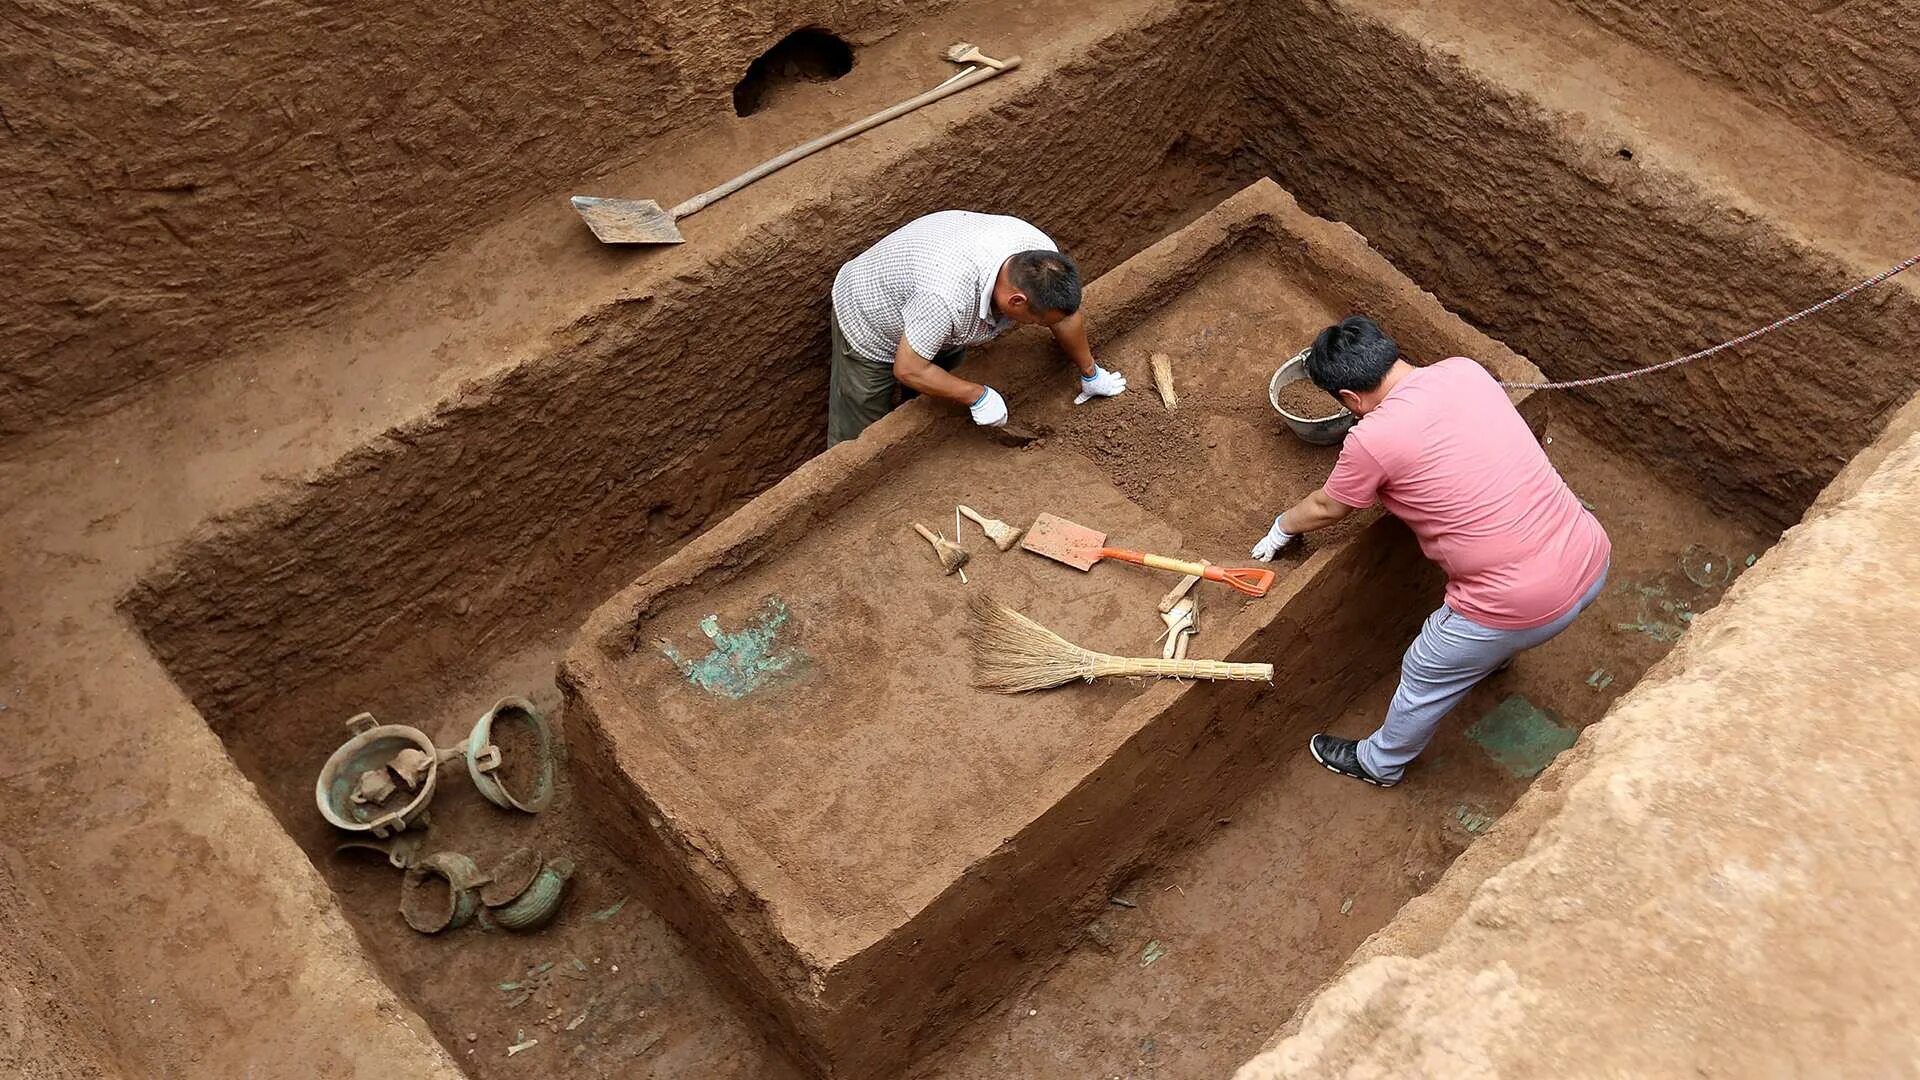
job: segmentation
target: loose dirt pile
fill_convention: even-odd
[[[1276,394],[1281,408],[1299,418],[1314,420],[1329,418],[1338,414],[1342,407],[1338,401],[1309,381],[1299,380],[1280,387]]]

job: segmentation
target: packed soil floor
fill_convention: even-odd
[[[1503,812],[1526,785],[1463,734],[1468,725],[1513,693],[1577,728],[1593,722],[1667,650],[1692,613],[1711,607],[1721,589],[1694,585],[1681,565],[1690,546],[1714,551],[1737,570],[1770,539],[1714,516],[1563,420],[1550,425],[1548,451],[1573,488],[1594,506],[1616,543],[1608,593],[1570,631],[1472,692],[1405,784],[1383,792],[1326,773],[1301,749],[1273,762],[1273,780],[1177,860],[1146,869],[1107,910],[1064,963],[1008,999],[916,1070],[922,1076],[1095,1075],[1222,1075],[1256,1051],[1276,1021],[1336,970],[1357,944],[1432,883],[1466,844]],[[397,915],[399,873],[369,854],[329,855],[335,836],[311,811],[311,769],[338,740],[331,731],[306,729],[232,743],[236,756],[328,878],[372,957],[476,1078],[529,1076],[562,1061],[579,1076],[746,1077],[797,1075],[665,924],[633,897],[639,891],[595,823],[578,815],[564,779],[555,808],[533,819],[492,807],[454,775],[434,802],[435,837],[486,862],[523,843],[572,856],[581,867],[558,922],[535,937],[469,930],[434,939],[411,933]],[[288,705],[295,715],[340,715],[378,699],[380,719],[417,724],[444,745],[462,737],[498,694],[523,693],[565,725],[551,670],[566,640],[557,633],[484,672],[448,665],[401,680],[380,671],[337,682]],[[1108,351],[1130,370],[1149,339],[1211,321],[1219,349],[1254,348],[1264,337],[1260,321],[1222,319],[1183,298]],[[1332,728],[1355,738],[1371,730],[1395,684],[1386,674]],[[1131,407],[1161,408],[1144,385],[1125,399]],[[531,1037],[541,1046],[508,1059],[504,1048]]]
[[[566,728],[553,671],[592,596],[515,588],[515,572],[553,569],[577,588],[617,587],[816,451],[811,431],[758,457],[709,438],[722,394],[650,397],[662,370],[698,360],[677,337],[657,357],[638,347],[651,313],[764,306],[776,319],[694,318],[786,401],[816,403],[825,378],[795,359],[824,336],[815,284],[864,228],[950,200],[1072,221],[1074,249],[1095,274],[1259,173],[1272,172],[1318,213],[1354,222],[1409,275],[1559,376],[1586,376],[1736,333],[1878,268],[1912,222],[1912,188],[1686,74],[1529,2],[1495,21],[1476,2],[1381,2],[1253,8],[1259,62],[1224,80],[1191,61],[1241,30],[1209,5],[1046,5],[960,4],[863,53],[854,78],[800,87],[741,127],[673,132],[603,185],[676,197],[923,86],[929,49],[991,25],[1027,51],[1033,84],[916,116],[702,213],[694,243],[634,260],[585,242],[558,191],[547,191],[366,298],[294,326],[249,290],[213,291],[261,322],[259,340],[209,336],[230,354],[142,392],[100,421],[36,430],[0,460],[0,529],[10,601],[0,613],[0,718],[20,742],[0,777],[10,849],[0,863],[0,920],[18,932],[0,967],[0,1030],[57,1017],[32,1059],[121,1060],[123,1075],[241,1075],[299,1064],[326,1075],[431,1058],[359,954],[470,1076],[792,1077],[798,1074],[659,917],[562,778],[554,809],[532,818],[486,804],[454,768],[434,804],[435,831],[485,863],[522,844],[579,864],[558,921],[537,936],[470,930],[424,939],[399,921],[399,873],[365,852],[341,853],[313,807],[312,775],[358,710],[421,727],[448,746],[502,694],[525,694]],[[923,1077],[1223,1075],[1524,790],[1464,730],[1515,693],[1577,728],[1594,723],[1720,594],[1683,572],[1689,551],[1737,570],[1772,537],[1704,509],[1711,500],[1753,522],[1787,523],[1910,388],[1913,294],[1890,289],[1857,317],[1810,323],[1709,365],[1556,403],[1548,452],[1614,537],[1612,586],[1572,630],[1473,692],[1405,784],[1383,793],[1325,773],[1300,749],[1273,760],[1271,781],[1179,855],[1142,870],[1076,947],[915,1069]],[[550,496],[495,504],[501,520],[559,522],[527,545],[537,567],[457,567],[424,627],[278,669],[228,662],[226,674],[272,704],[239,722],[207,704],[115,604],[157,562],[255,508],[279,509],[383,471],[440,493],[446,475],[534,478]],[[1122,341],[1110,346],[1135,391],[1060,432],[1078,454],[1139,462],[1141,505],[1178,522],[1183,460],[1124,443],[1092,421],[1158,422],[1144,358],[1164,346]],[[709,484],[609,553],[585,504],[617,506],[670,450]],[[393,571],[274,585],[378,608]],[[1393,686],[1385,672],[1333,728],[1356,737],[1371,728]],[[460,629],[469,593],[525,620],[484,637]],[[1145,149],[1112,156],[1093,112],[1120,114]],[[327,889],[292,875],[276,826],[310,855]],[[995,153],[1016,126],[1044,131],[1045,155]],[[1233,554],[1254,537],[1224,529],[1186,540]],[[460,442],[496,414],[521,442]],[[1241,513],[1270,512],[1280,492],[1247,490]],[[1206,337],[1192,349],[1298,347]],[[1272,420],[1261,386],[1249,388],[1246,419]],[[1318,34],[1333,63],[1286,46]],[[598,377],[634,356],[649,364],[617,381]],[[890,154],[916,144],[932,152],[896,168]],[[308,536],[257,534],[299,553]],[[1075,123],[1042,124],[1065,104]]]

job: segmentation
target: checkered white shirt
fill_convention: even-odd
[[[1059,250],[1039,229],[1017,218],[955,210],[929,214],[904,225],[840,268],[833,285],[832,302],[841,329],[852,352],[874,363],[891,364],[903,335],[914,352],[930,360],[945,350],[982,344],[1010,327],[1011,321],[994,315],[991,293],[1000,268],[1011,255],[1030,250]]]

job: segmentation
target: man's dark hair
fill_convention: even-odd
[[[1319,332],[1308,351],[1306,369],[1313,383],[1330,394],[1346,390],[1362,393],[1377,389],[1400,355],[1398,346],[1372,319],[1363,315],[1353,315]]]
[[[1044,250],[1029,250],[1013,255],[1008,263],[1009,277],[1013,285],[1026,295],[1032,309],[1072,315],[1079,309],[1081,302],[1081,283],[1079,271],[1074,261],[1064,253]]]

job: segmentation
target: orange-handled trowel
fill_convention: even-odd
[[[1100,560],[1110,558],[1223,583],[1254,598],[1264,596],[1277,579],[1273,571],[1262,569],[1232,569],[1106,546],[1107,535],[1044,512],[1028,530],[1021,544],[1022,548],[1081,570],[1089,570]]]

